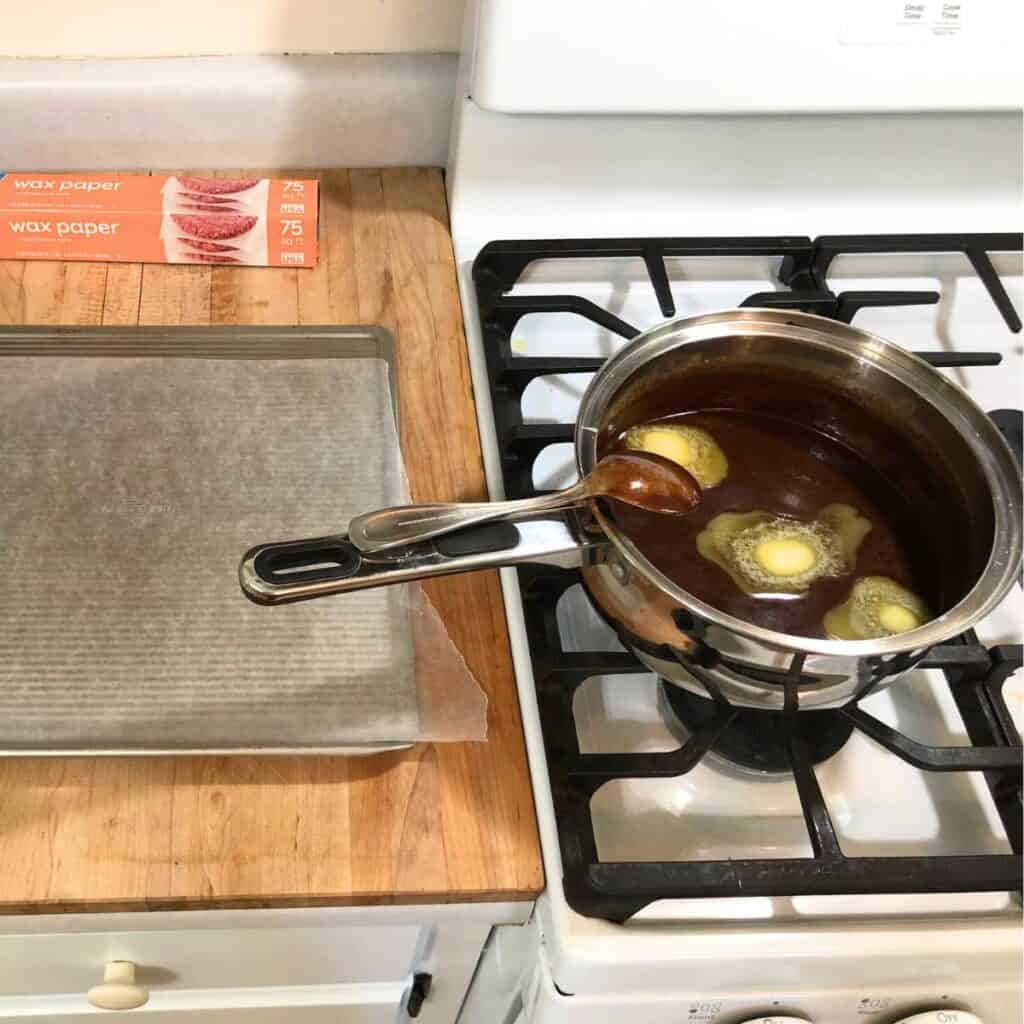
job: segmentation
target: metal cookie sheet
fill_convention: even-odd
[[[160,329],[6,330],[0,331],[0,527],[7,573],[0,599],[0,753],[335,751],[409,744],[421,736],[411,618],[417,613],[403,587],[272,609],[252,605],[242,596],[237,580],[238,558],[257,539],[338,533],[356,513],[409,500],[395,428],[393,347],[388,332],[373,328]]]

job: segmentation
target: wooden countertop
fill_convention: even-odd
[[[427,591],[489,700],[487,743],[433,744],[367,757],[0,758],[0,913],[363,904],[531,899],[543,887],[538,838],[498,577],[490,571],[447,579]],[[316,270],[0,261],[0,324],[383,324],[395,334],[398,359],[400,418],[412,493],[416,500],[480,499],[485,488],[443,186],[439,170],[408,169],[327,171],[321,177],[321,261]]]

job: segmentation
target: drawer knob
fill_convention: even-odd
[[[103,983],[93,987],[87,993],[88,1002],[98,1008],[108,1010],[124,1010],[136,1008],[146,1003],[149,998],[149,991],[135,983],[136,965],[130,961],[119,960],[108,962],[105,967]]]

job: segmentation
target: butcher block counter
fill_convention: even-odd
[[[436,582],[426,588],[446,627],[489,699],[487,743],[428,744],[373,756],[0,758],[0,914],[532,900],[543,884],[536,824],[498,576],[488,571]],[[413,500],[481,499],[485,488],[442,179],[437,169],[325,171],[321,176],[321,261],[314,270],[0,261],[0,323],[66,325],[378,324],[390,329],[396,341],[401,433]]]

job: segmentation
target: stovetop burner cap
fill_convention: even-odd
[[[782,774],[792,771],[788,747],[791,727],[802,742],[812,763],[821,764],[841,749],[853,731],[853,723],[838,710],[803,711],[792,716],[783,711],[734,708],[734,718],[721,730],[709,751],[732,765],[761,774]],[[722,712],[719,705],[670,682],[659,680],[659,706],[669,731],[682,743],[699,730],[711,724]]]

